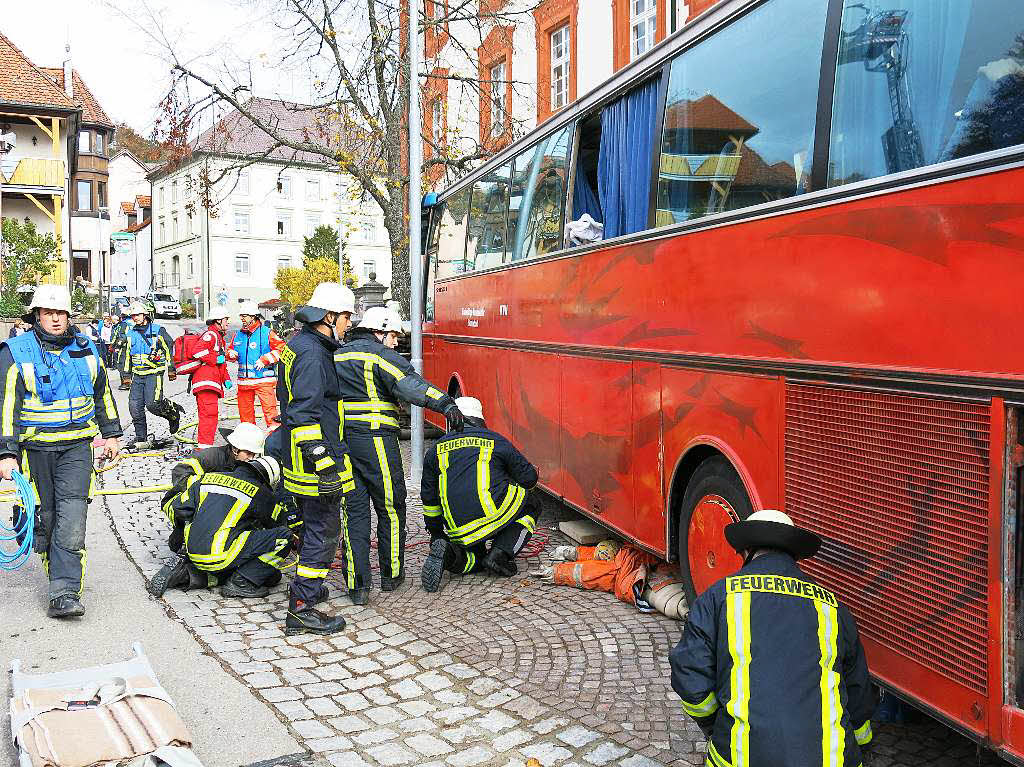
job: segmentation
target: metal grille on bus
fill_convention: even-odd
[[[902,395],[846,390],[823,386],[788,385],[786,400],[785,490],[786,510],[796,522],[818,532],[825,540],[820,554],[800,565],[835,592],[856,616],[861,634],[985,696],[986,692],[987,586],[990,412],[984,405]]]

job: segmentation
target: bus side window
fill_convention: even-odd
[[[1024,143],[1024,22],[1020,0],[846,0],[843,12],[831,135],[828,185],[836,186]]]
[[[466,255],[468,270],[478,270],[500,265],[504,260],[506,244],[506,218],[509,199],[509,180],[512,165],[506,164],[478,180],[473,186],[469,217],[469,228]]]
[[[561,248],[568,158],[572,135],[571,124],[550,135],[515,158],[509,209],[509,232],[516,232],[509,253],[513,261],[533,258]]]
[[[437,254],[435,276],[437,280],[451,277],[468,271],[466,259],[466,239],[470,189],[466,188],[452,195],[445,200],[439,215]]]
[[[655,222],[662,226],[793,196],[807,191],[810,176],[822,48],[827,3],[798,0],[774,0],[756,8],[709,39],[678,55],[672,62],[666,105]]]

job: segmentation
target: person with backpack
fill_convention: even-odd
[[[267,428],[273,430],[279,425],[274,419],[279,414],[276,394],[277,376],[276,364],[285,345],[277,333],[264,322],[255,302],[246,302],[239,306],[239,311],[242,329],[234,335],[232,345],[228,350],[228,359],[238,362],[238,391],[237,398],[240,421],[255,424],[255,401],[258,396]]]
[[[207,329],[192,346],[191,352],[184,350],[187,360],[179,369],[191,374],[190,388],[196,398],[199,421],[197,439],[199,450],[213,446],[216,435],[219,413],[219,400],[232,385],[226,365],[226,342],[224,338],[224,330],[229,314],[223,307],[212,307],[207,312],[206,321]]]
[[[169,432],[173,435],[178,431],[183,407],[164,397],[163,375],[166,370],[170,381],[177,377],[172,352],[173,342],[166,329],[152,321],[152,309],[137,301],[128,308],[132,326],[126,333],[124,354],[127,369],[130,374],[129,409],[132,418],[136,437],[130,449],[144,449],[149,446],[146,411],[168,421]]]

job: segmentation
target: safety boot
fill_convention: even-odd
[[[362,606],[369,604],[369,588],[358,588],[348,590],[348,595],[353,605]]]
[[[316,597],[310,604],[314,605],[319,604],[326,601],[330,598],[330,593],[329,588],[325,583],[320,589]]]
[[[240,574],[236,572],[230,578],[221,588],[221,595],[225,597],[234,598],[260,598],[265,597],[269,594],[270,590],[267,586],[256,585]]]
[[[333,634],[344,630],[346,623],[342,616],[330,616],[316,609],[311,605],[300,600],[291,599],[285,623],[285,634],[290,636],[302,633],[310,633],[322,635]]]
[[[498,576],[509,577],[516,575],[519,572],[513,555],[497,547],[492,547],[484,559],[484,566],[491,573]]]
[[[66,618],[83,616],[85,613],[85,609],[76,595],[63,595],[50,601],[47,613],[48,617],[61,619]]]
[[[191,580],[187,558],[179,557],[167,562],[153,577],[149,582],[147,589],[149,593],[156,597],[162,597],[166,590],[191,585]]]
[[[385,592],[391,592],[396,590],[401,586],[405,579],[404,566],[396,577],[392,577],[381,575],[380,580],[381,590]]]
[[[434,538],[431,543],[430,552],[424,563],[421,575],[421,582],[425,591],[432,593],[439,591],[441,579],[446,565],[453,555],[449,550],[449,542],[444,538]]]

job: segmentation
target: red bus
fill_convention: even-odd
[[[779,508],[823,536],[826,545],[806,567],[853,609],[877,681],[1024,765],[1023,657],[1024,499],[1019,489],[1024,461],[1024,356],[1019,339],[1024,303],[1024,6],[1017,0],[726,0],[430,201],[423,355],[429,379],[482,400],[489,425],[509,435],[537,465],[545,489],[644,548],[679,564],[692,596],[740,565],[721,535],[725,525],[759,508]]]

